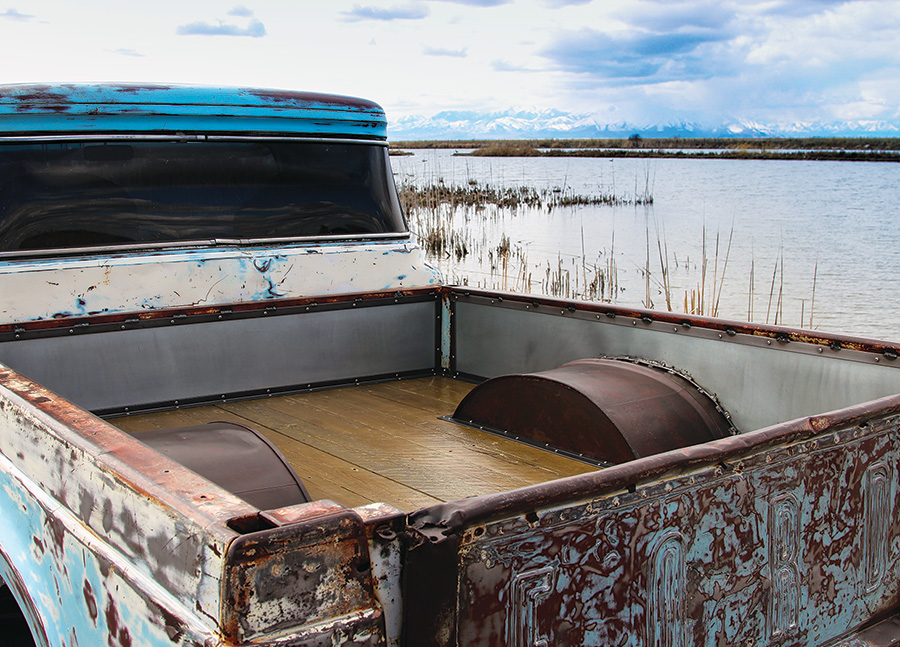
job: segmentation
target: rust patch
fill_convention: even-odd
[[[65,550],[64,544],[67,533],[63,524],[60,520],[53,516],[47,516],[45,519],[45,526],[51,540],[53,552],[62,562]]]
[[[83,593],[89,617],[95,626],[99,615],[97,600],[89,580],[85,579],[83,587]]]
[[[589,476],[598,488],[576,495],[573,486],[581,477],[567,479],[569,502],[556,498],[551,484],[535,487],[527,498],[522,490],[482,500],[461,501],[411,515],[411,521],[422,533],[418,542],[410,543],[406,561],[406,635],[411,644],[447,646],[623,644],[638,637],[650,644],[829,644],[848,632],[895,609],[899,598],[900,547],[885,540],[900,532],[900,492],[892,487],[900,461],[896,418],[883,418],[884,402],[879,420],[855,426],[847,423],[878,404],[829,416],[815,423],[826,427],[816,436],[809,421],[761,432],[755,440],[780,432],[780,444],[725,440],[721,446],[743,442],[744,454],[723,462],[711,454],[702,468],[684,451],[666,473],[635,473],[600,486],[599,476],[616,474],[618,466]],[[632,467],[653,465],[652,461],[636,461]]]
[[[371,101],[354,97],[313,93],[258,89],[248,89],[247,93],[255,98],[272,103],[283,104],[289,103],[312,104],[319,104],[326,108],[337,107],[363,112],[382,111],[379,105]]]
[[[132,640],[128,628],[122,624],[115,604],[111,598],[108,598],[106,608],[104,613],[107,625],[107,642],[109,647],[132,647]]]
[[[208,316],[211,320],[232,315],[265,311],[271,314],[327,304],[356,303],[377,303],[382,300],[393,300],[397,298],[419,297],[440,294],[438,289],[430,287],[406,290],[343,294],[340,295],[268,300],[261,302],[250,301],[204,307],[148,310],[110,315],[106,314],[75,316],[68,313],[56,313],[54,319],[40,320],[12,324],[0,322],[0,336],[26,335],[71,328],[78,334],[98,330],[106,326],[120,329],[124,325],[126,330],[136,321],[147,322]]]
[[[223,632],[229,640],[237,642],[262,640],[267,635],[310,624],[328,625],[331,620],[358,614],[373,637],[384,636],[383,620],[375,596],[364,523],[355,512],[345,509],[310,519],[239,537],[232,542],[227,553],[225,571]],[[340,623],[323,631],[336,638],[335,630],[344,634],[348,627]]]
[[[157,604],[151,600],[148,600],[148,606],[151,613],[149,617],[150,622],[154,624],[161,625],[169,639],[174,643],[179,643],[187,633],[187,628],[184,622],[177,616],[167,609]]]

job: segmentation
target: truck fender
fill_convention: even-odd
[[[27,623],[36,647],[50,647],[44,624],[18,571],[12,563],[2,546],[0,546],[0,577],[2,581],[0,587],[7,586],[10,591]]]

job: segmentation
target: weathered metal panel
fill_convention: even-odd
[[[879,403],[634,462],[592,474],[500,495],[448,504],[416,513],[412,518],[436,564],[450,559],[456,566],[437,570],[427,579],[433,591],[452,589],[456,596],[449,607],[430,600],[427,607],[410,606],[408,615],[420,614],[407,627],[410,644],[483,646],[494,645],[620,645],[653,647],[751,645],[821,645],[857,635],[867,622],[890,613],[900,601],[900,489],[896,486],[900,458],[900,398]],[[858,640],[847,645],[890,644]]]
[[[745,325],[743,329],[734,323],[653,312],[631,312],[618,308],[601,308],[582,303],[577,307],[515,295],[491,296],[457,293],[453,316],[455,372],[485,377],[547,370],[573,360],[590,357],[625,356],[651,358],[688,373],[705,389],[714,394],[731,415],[736,427],[745,431],[900,393],[900,365],[895,346],[824,336],[815,338],[812,333]]]
[[[374,102],[356,98],[312,93],[243,88],[198,87],[171,85],[56,84],[49,85],[0,85],[0,129],[4,134],[78,132],[171,132],[228,132],[337,135],[386,139],[386,120],[383,110]]]
[[[290,508],[290,525],[241,536],[232,543],[227,553],[223,597],[224,634],[226,638],[239,643],[264,640],[281,640],[285,644],[310,646],[383,645],[385,640],[384,617],[374,593],[372,568],[364,522],[357,513],[326,501]]]
[[[361,378],[369,376],[433,370],[435,354],[435,299],[427,297],[425,301],[354,306],[350,299],[337,309],[312,305],[299,308],[300,313],[284,314],[259,310],[253,318],[213,317],[212,321],[191,324],[189,316],[166,319],[158,326],[103,332],[18,340],[0,344],[0,360],[86,408],[99,410],[157,403],[172,405],[196,398],[216,398],[252,390],[264,393],[264,389]]]
[[[406,529],[406,514],[400,510],[384,503],[378,503],[353,509],[365,520],[371,565],[374,593],[380,604],[384,618],[386,647],[400,647],[402,635],[404,604],[406,600],[402,586],[404,547],[401,539]]]
[[[6,368],[0,367],[0,478],[4,479],[0,504],[0,542],[8,560],[23,579],[52,644],[75,644],[69,630],[82,634],[83,644],[98,644],[110,637],[110,645],[202,643],[218,633],[222,556],[236,533],[226,527],[227,519],[254,511],[250,506],[87,413]]]
[[[228,247],[148,252],[112,253],[65,258],[0,261],[0,324],[6,324],[132,312],[137,313],[178,308],[206,307],[243,302],[261,302],[314,296],[386,291],[437,286],[441,281],[439,273],[424,263],[420,249],[407,239],[383,241],[280,245],[276,247]]]
[[[620,359],[589,358],[567,363],[555,369],[533,373],[499,376],[479,384],[459,403],[452,420],[513,437],[520,441],[561,451],[575,458],[595,461],[601,466],[623,462],[677,448],[698,444],[736,432],[725,414],[712,399],[682,375],[653,365]]]
[[[42,495],[41,488],[0,455],[0,544],[8,562],[13,564],[29,606],[33,607],[32,631],[38,638],[37,645],[111,645],[117,647],[133,645],[209,645],[217,639],[216,627],[147,576],[130,560],[104,542],[55,500]]]

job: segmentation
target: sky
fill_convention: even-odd
[[[576,114],[593,114],[610,123],[715,122],[726,120],[766,123],[823,122],[900,123],[900,0],[671,0],[331,0],[324,2],[257,0],[211,0],[132,2],[120,0],[20,0],[15,4],[0,4],[0,83],[57,82],[151,82],[262,87],[327,92],[374,99],[386,109],[389,119],[454,111],[556,110]]]

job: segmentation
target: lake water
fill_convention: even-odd
[[[604,299],[620,305],[699,311],[723,317],[900,341],[900,164],[891,163],[686,159],[523,158],[480,158],[456,156],[450,150],[424,150],[391,158],[397,183],[467,185],[560,189],[582,195],[609,194],[628,199],[646,192],[653,196],[653,204],[469,210],[445,208],[440,216],[470,242],[466,258],[432,258],[449,282],[483,287]],[[509,256],[496,252],[505,235],[509,238]],[[417,214],[409,214],[412,229],[417,229]]]

